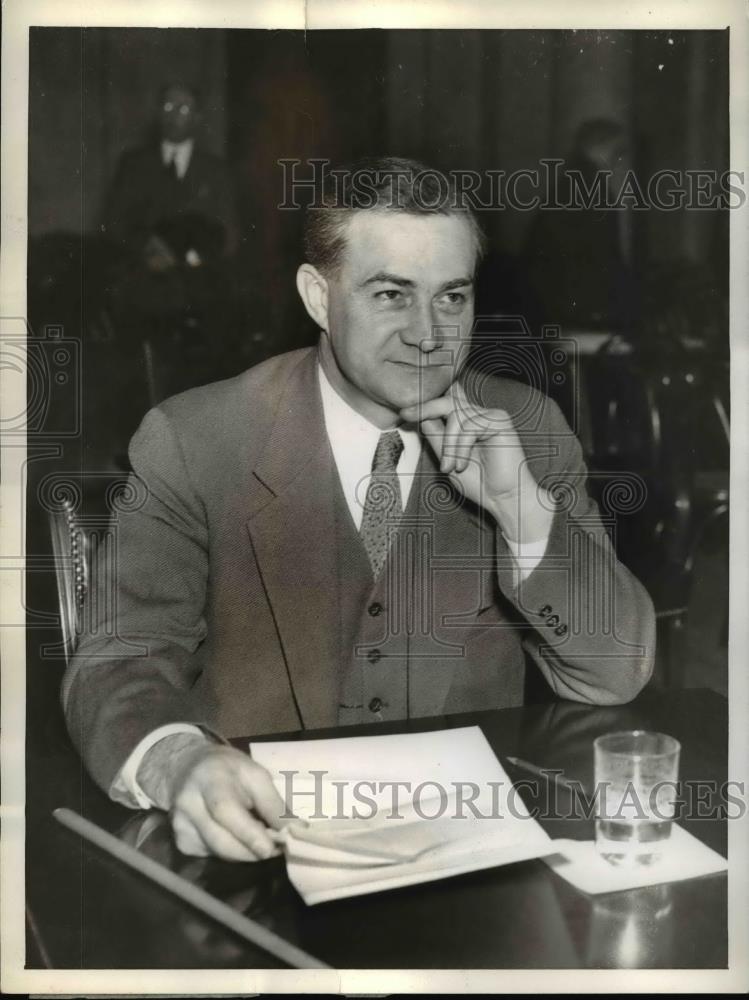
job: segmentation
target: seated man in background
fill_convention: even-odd
[[[160,350],[166,355],[163,372],[153,373],[155,398],[201,382],[201,371],[222,371],[220,361],[232,315],[227,308],[233,295],[228,264],[239,243],[237,210],[230,171],[222,159],[202,147],[198,127],[202,117],[196,91],[184,83],[170,83],[161,92],[156,119],[157,133],[150,141],[122,153],[103,208],[101,229],[111,246],[117,262],[112,287],[111,305],[114,327],[128,339],[148,338],[152,352]]]
[[[545,323],[561,324],[572,330],[630,334],[639,321],[638,288],[633,263],[634,222],[638,213],[628,208],[626,202],[616,211],[602,209],[596,201],[600,197],[605,203],[615,203],[632,164],[632,155],[623,126],[611,119],[594,118],[582,122],[575,133],[572,146],[548,193],[549,203],[569,210],[538,210],[530,227],[524,254],[528,287],[527,292],[533,328]],[[609,185],[596,195],[596,181]],[[588,201],[586,192],[594,192]]]
[[[279,826],[284,807],[265,770],[222,741],[229,737],[520,705],[527,657],[559,697],[601,706],[629,701],[652,674],[655,631],[652,605],[642,586],[616,559],[594,503],[587,496],[580,446],[555,404],[535,389],[462,366],[473,328],[473,279],[484,241],[477,220],[451,197],[440,202],[440,184],[416,162],[389,158],[359,166],[371,177],[365,203],[327,191],[323,208],[309,209],[298,291],[321,333],[318,346],[273,358],[233,379],[186,392],[149,412],[131,443],[130,458],[144,498],[140,507],[120,516],[114,601],[97,594],[98,613],[65,674],[63,700],[70,732],[95,780],[119,802],[170,810],[177,843],[184,852],[242,860],[268,856],[274,849],[267,826]]]
[[[154,273],[162,273],[182,263],[197,267],[205,260],[234,252],[237,240],[237,217],[230,175],[223,160],[200,147],[196,133],[200,112],[196,91],[185,84],[174,83],[162,88],[158,109],[158,133],[155,140],[125,151],[121,157],[104,207],[102,225],[107,235]]]

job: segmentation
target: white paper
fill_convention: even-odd
[[[555,850],[553,843],[527,810],[478,726],[425,733],[250,744],[252,758],[268,769],[291,811],[309,823],[307,830],[289,829],[284,836],[288,875],[308,904],[428,881],[536,857]]]
[[[546,856],[544,860],[553,871],[582,891],[591,894],[611,892],[704,876],[727,870],[727,860],[675,823],[669,839],[660,846],[661,857],[651,865],[645,866],[612,865],[598,854],[594,841],[557,840],[553,843],[559,853]]]

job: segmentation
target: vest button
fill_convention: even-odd
[[[381,710],[382,706],[382,702],[380,698],[375,697],[370,700],[368,707],[372,713],[377,713]]]
[[[382,652],[378,649],[373,649],[368,652],[367,657],[368,661],[372,664],[376,664],[382,657]]]
[[[383,609],[382,605],[378,602],[375,601],[369,606],[368,611],[369,615],[373,617],[377,617],[382,613]]]

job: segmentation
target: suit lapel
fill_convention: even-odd
[[[253,475],[266,491],[265,501],[246,523],[282,645],[292,688],[305,729],[335,724],[338,686],[338,661],[336,639],[338,624],[337,567],[333,505],[335,467],[325,431],[317,376],[315,351],[309,353],[291,376],[279,402],[278,415]]]

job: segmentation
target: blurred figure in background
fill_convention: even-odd
[[[594,194],[591,207],[540,208],[531,228],[525,254],[533,326],[542,323],[561,324],[564,332],[596,330],[618,333],[629,333],[637,318],[637,299],[632,262],[632,212],[627,208],[596,207],[599,198]],[[559,174],[556,189],[549,192],[551,204],[560,206],[580,203],[574,198],[575,188],[595,191],[594,185],[601,172],[609,172],[608,184],[604,175],[602,186],[604,205],[616,200],[633,159],[622,126],[615,121],[601,118],[584,121],[577,130],[571,150]],[[581,182],[570,179],[573,172],[579,172]]]
[[[232,327],[231,305],[233,298],[229,261],[238,244],[238,224],[232,180],[224,160],[201,148],[196,131],[201,117],[196,90],[182,83],[173,83],[162,89],[158,112],[158,134],[154,140],[123,153],[103,209],[102,228],[118,258],[111,290],[112,316],[116,328],[131,343],[142,340],[150,386],[151,403],[178,390],[216,377],[226,350],[226,337]]]

